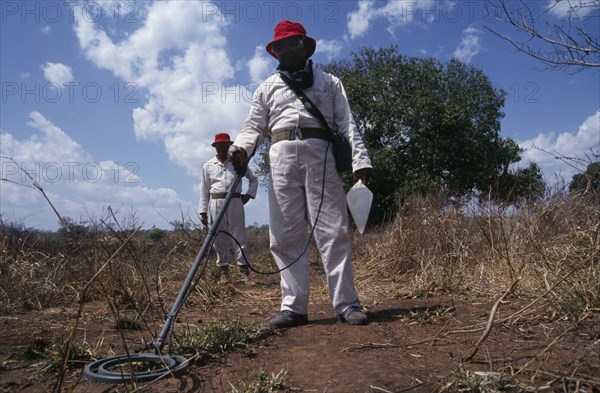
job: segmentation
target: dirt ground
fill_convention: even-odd
[[[285,371],[284,383],[288,392],[376,392],[497,391],[501,389],[485,390],[492,379],[505,378],[505,391],[576,392],[600,392],[600,310],[592,310],[581,320],[553,318],[532,307],[527,308],[527,317],[514,317],[505,322],[501,321],[529,304],[532,299],[509,298],[501,304],[492,329],[471,361],[464,361],[483,334],[496,299],[482,299],[467,293],[417,299],[395,298],[385,299],[363,298],[364,306],[369,310],[369,326],[350,326],[337,321],[326,297],[322,279],[317,275],[313,281],[308,325],[272,334],[253,343],[251,351],[234,351],[191,367],[184,376],[138,385],[136,391],[153,392],[228,392],[251,384],[262,370],[270,375]],[[49,392],[56,389],[57,373],[41,374],[36,372],[37,359],[29,359],[26,353],[40,343],[55,341],[57,337],[66,337],[73,328],[77,315],[77,305],[66,308],[47,309],[0,317],[0,358],[5,360],[0,366],[0,392]],[[203,311],[197,306],[185,306],[179,315],[177,325],[200,326],[205,323],[233,317],[243,317],[245,321],[265,324],[277,312],[279,291],[277,278],[256,277],[256,286],[230,285],[231,295],[227,302]],[[98,343],[120,355],[123,334],[130,348],[142,348],[142,342],[150,342],[163,323],[155,320],[151,329],[117,330],[106,303],[95,301],[86,303],[77,330],[77,340]],[[121,385],[114,386],[86,380],[80,368],[67,373],[61,391],[92,392],[134,391],[134,387]],[[458,383],[460,375],[466,381],[478,381],[479,389]]]

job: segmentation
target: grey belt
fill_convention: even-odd
[[[294,128],[276,130],[271,132],[271,145],[284,140],[289,140],[315,138],[325,140],[327,141],[331,140],[331,136],[329,132],[323,129],[317,128],[308,128],[292,127]]]
[[[211,193],[210,196],[213,199],[222,199],[226,198],[227,194],[228,193]],[[241,197],[241,193],[234,193],[232,197],[235,198],[239,198]]]

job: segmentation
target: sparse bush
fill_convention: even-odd
[[[421,197],[409,199],[393,222],[354,239],[357,283],[360,292],[368,298],[395,297],[420,297],[443,293],[462,293],[478,295],[497,295],[518,278],[522,279],[517,289],[520,294],[534,296],[547,292],[546,303],[561,315],[573,316],[592,308],[597,308],[600,300],[600,210],[592,197],[576,194],[558,193],[549,197],[542,203],[510,209],[481,204],[465,209],[447,208],[443,198]]]
[[[150,230],[148,235],[151,240],[156,241],[157,241],[165,237],[168,233],[168,231],[166,230],[154,227]]]
[[[472,372],[467,370],[457,369],[452,375],[449,380],[439,392],[483,393],[505,392],[516,393],[532,392],[535,390],[520,384],[518,380],[507,374],[495,372]]]
[[[196,250],[182,234],[166,236],[160,244],[141,234],[136,234],[113,258],[110,263],[92,284],[85,295],[81,291],[100,268],[125,241],[135,228],[116,230],[88,222],[88,226],[83,232],[85,236],[72,237],[68,232],[54,233],[39,232],[19,226],[0,222],[0,313],[11,314],[23,310],[72,305],[80,301],[89,301],[97,299],[109,299],[116,309],[125,308],[137,311],[138,315],[146,314],[149,309],[155,317],[164,315],[162,308],[162,280],[176,281],[183,277]]]
[[[37,369],[38,373],[46,373],[62,369],[64,364],[69,369],[79,368],[94,359],[98,357],[98,348],[100,345],[93,347],[86,342],[79,344],[66,341],[61,341],[52,344],[39,354],[42,360]]]
[[[215,305],[222,303],[230,296],[232,288],[228,286],[229,287],[218,286],[212,285],[205,280],[200,280],[194,288],[194,292],[191,293],[187,300],[187,304],[196,306],[203,311],[207,311]],[[209,277],[215,282],[217,279],[217,271]]]
[[[265,333],[259,326],[245,322],[240,319],[235,319],[208,324],[203,328],[191,330],[185,330],[178,335],[174,349],[174,353],[186,356],[190,356],[198,353],[203,354],[215,354],[222,353],[239,349],[246,349],[248,345],[261,335]]]
[[[234,386],[230,381],[231,393],[271,393],[277,391],[289,391],[288,387],[285,385],[284,380],[287,373],[288,372],[283,369],[277,374],[272,373],[270,377],[265,371],[261,371],[254,381],[247,386],[243,383],[239,386]]]
[[[458,292],[477,295],[497,294],[517,278],[521,278],[517,291],[521,294],[538,295],[547,291],[547,303],[562,315],[572,316],[600,305],[599,209],[593,195],[562,192],[548,197],[541,203],[509,209],[485,204],[469,205],[469,209],[449,207],[444,196],[414,197],[406,200],[393,222],[354,237],[355,276],[358,289],[364,299],[429,296],[434,294]],[[57,234],[36,232],[21,225],[0,222],[0,312],[7,313],[71,304],[79,300],[108,299],[117,313],[122,309],[134,310],[137,318],[150,312],[161,320],[168,307],[163,298],[170,299],[187,273],[204,236],[185,231],[170,232],[157,243],[145,234],[135,234],[91,285],[84,299],[81,290],[103,264],[122,244],[133,229],[108,229],[88,222],[85,237],[59,240]],[[262,271],[272,271],[274,265],[268,250],[268,227],[249,230],[249,249],[254,267]],[[189,300],[201,303],[204,311],[231,295],[211,286],[214,270],[211,261],[201,283]]]

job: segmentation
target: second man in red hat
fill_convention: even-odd
[[[241,250],[232,238],[226,234],[220,233],[215,237],[214,246],[217,257],[217,265],[220,271],[220,283],[227,283],[229,275],[229,266],[232,262],[236,261],[241,270],[242,280],[250,284],[250,269],[242,254],[242,249],[246,258],[250,258],[246,248],[247,241],[244,206],[249,200],[255,198],[258,186],[258,179],[248,167],[244,175],[248,180],[248,191],[242,195],[242,183],[240,182],[219,225],[218,230],[227,232],[241,244]],[[228,150],[232,143],[228,133],[217,133],[212,145],[216,150],[216,156],[203,164],[200,191],[199,213],[202,224],[207,227],[209,223],[208,212],[214,220],[222,209],[227,195],[236,177],[236,172],[231,162],[228,158]]]

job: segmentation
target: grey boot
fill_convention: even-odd
[[[241,277],[241,281],[245,283],[250,285],[253,284],[250,277],[250,269],[248,265],[240,265]]]
[[[219,284],[226,284],[228,281],[228,266],[221,266],[219,267],[220,273]]]

